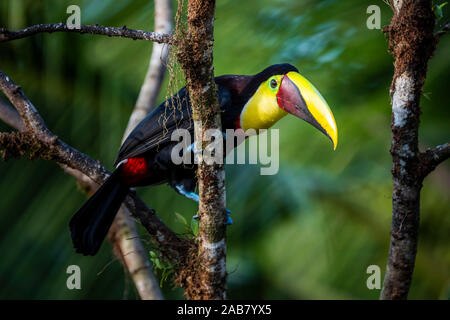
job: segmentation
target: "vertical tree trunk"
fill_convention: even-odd
[[[205,134],[208,129],[221,129],[220,110],[217,95],[217,90],[214,79],[213,56],[213,42],[215,0],[188,0],[188,27],[187,34],[183,35],[183,39],[178,39],[178,49],[177,58],[183,68],[191,100],[193,116],[195,123],[195,138],[197,146],[205,141]],[[198,267],[195,283],[187,288],[186,292],[187,298],[200,299],[226,299],[226,241],[225,188],[225,173],[223,164],[207,164],[203,161],[198,164],[198,177],[200,201],[198,214],[200,218],[199,223]]]
[[[418,145],[418,134],[421,110],[419,104],[427,69],[427,64],[435,48],[436,41],[433,33],[435,21],[431,0],[394,0],[391,4],[395,13],[390,24],[385,30],[389,39],[389,48],[395,59],[395,72],[391,87],[392,107],[392,139],[391,152],[393,164],[392,172],[393,180],[393,213],[389,255],[381,299],[406,299],[409,291],[416,257],[420,214],[420,194],[423,178],[421,171],[420,155]]]

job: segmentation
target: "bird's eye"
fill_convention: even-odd
[[[270,85],[272,89],[275,89],[277,86],[277,81],[274,79],[273,78],[270,82]]]

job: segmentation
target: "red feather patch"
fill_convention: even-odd
[[[137,183],[142,180],[149,177],[150,173],[148,169],[147,163],[144,157],[133,158],[127,159],[125,163],[121,165],[122,174],[126,183],[131,184]]]
[[[235,130],[240,129],[241,129],[240,119],[240,115],[238,115],[238,117],[235,121]]]

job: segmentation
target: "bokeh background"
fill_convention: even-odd
[[[393,12],[384,1],[314,0],[221,0],[217,2],[215,33],[215,74],[254,74],[273,63],[290,62],[318,87],[332,108],[338,123],[340,146],[333,152],[329,141],[312,127],[288,116],[276,125],[280,130],[280,170],[276,176],[260,176],[258,165],[227,166],[227,206],[233,213],[234,224],[228,229],[228,298],[321,299],[377,299],[380,290],[368,290],[366,269],[370,265],[379,265],[384,275],[388,249],[391,215],[390,107],[389,88],[394,68],[385,37],[380,30],[368,30],[366,8],[373,3],[381,7],[382,26],[388,24]],[[0,45],[0,67],[21,85],[55,134],[78,149],[103,162],[110,170],[148,65],[151,44],[141,41],[86,35],[57,33],[42,34]],[[114,259],[110,243],[105,243],[96,258],[74,254],[68,228],[68,220],[86,199],[74,180],[53,163],[39,160],[18,159],[0,163],[0,299],[137,299],[137,294],[118,261]],[[450,167],[448,161],[426,179],[422,193],[420,238],[416,266],[410,296],[414,299],[448,299],[450,295],[450,217]],[[72,0],[1,0],[0,5],[0,27],[20,29],[33,24],[66,21],[66,7],[72,3],[81,6],[81,23],[153,30],[154,1]],[[443,37],[430,64],[422,101],[421,148],[429,147],[449,140],[450,109],[448,95],[450,67],[450,37]],[[175,211],[189,219],[197,211],[194,203],[179,196],[167,186],[141,188],[139,192],[148,204],[155,209],[165,222],[179,232],[184,232],[184,226],[176,217]],[[80,265],[82,272],[82,290],[66,289],[66,267],[73,264]],[[167,298],[182,298],[182,291],[167,280],[162,287]],[[159,101],[165,98],[167,76]],[[0,131],[11,130],[1,122]],[[141,228],[142,238],[149,239]],[[448,18],[448,5],[443,11]]]

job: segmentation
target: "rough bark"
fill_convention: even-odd
[[[225,174],[223,164],[208,164],[204,161],[200,161],[197,173],[200,200],[198,216],[200,217],[199,224],[198,251],[197,255],[198,263],[193,275],[188,276],[189,281],[185,283],[185,295],[191,299],[226,299],[226,239],[225,188]],[[209,129],[221,129],[220,109],[218,103],[217,90],[214,80],[213,55],[213,41],[215,0],[189,0],[187,21],[188,29],[177,38],[178,51],[177,58],[181,65],[184,72],[191,100],[197,149],[202,149],[204,142],[208,140],[205,132]]]
[[[79,29],[69,29],[65,23],[60,22],[56,24],[40,24],[28,27],[22,30],[16,31],[11,31],[4,28],[0,28],[0,42],[5,42],[13,40],[20,39],[40,33],[67,32],[84,34],[101,35],[112,37],[116,37],[127,38],[135,40],[144,40],[161,43],[170,43],[172,39],[171,35],[160,33],[133,29],[129,29],[124,26],[120,28],[100,26],[101,25],[81,25]]]
[[[391,2],[394,12],[391,24],[384,29],[389,39],[389,48],[395,58],[394,75],[391,88],[392,120],[391,124],[392,136],[391,152],[393,164],[392,172],[393,180],[393,212],[389,255],[383,287],[380,299],[407,299],[412,277],[417,249],[420,214],[420,192],[424,178],[439,162],[427,161],[436,154],[440,153],[441,148],[420,154],[418,144],[418,134],[421,110],[419,104],[426,75],[428,62],[434,51],[436,44],[436,38],[433,33],[435,21],[431,0],[395,0]],[[440,161],[444,161],[444,156],[439,156]]]

